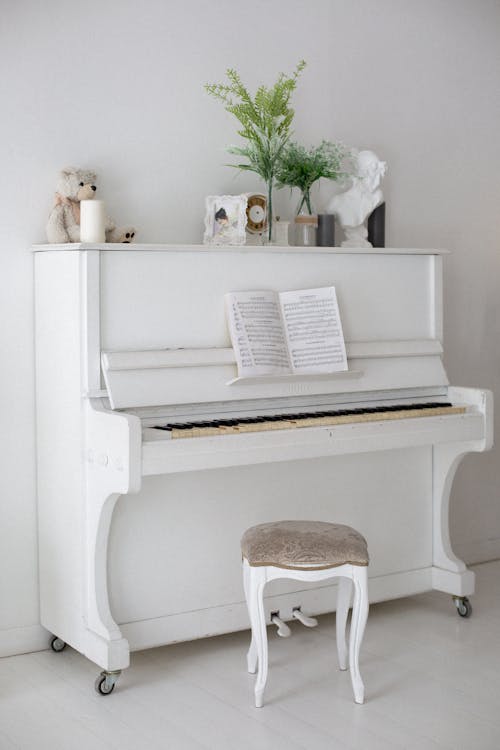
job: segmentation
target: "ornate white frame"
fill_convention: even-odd
[[[246,241],[246,231],[247,217],[246,213],[247,203],[247,196],[243,194],[241,195],[232,195],[210,196],[206,197],[205,230],[203,240],[204,244],[225,245],[243,245]],[[233,217],[233,226],[229,226],[222,232],[218,234],[214,232],[214,220],[215,212],[224,206],[229,217]]]

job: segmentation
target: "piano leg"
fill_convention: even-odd
[[[129,666],[129,643],[123,636],[111,613],[108,595],[107,574],[108,541],[113,512],[118,499],[122,494],[138,492],[141,484],[141,427],[138,417],[122,414],[116,414],[103,411],[99,404],[87,403],[86,415],[87,453],[85,487],[85,526],[84,563],[85,589],[84,593],[85,655],[105,670],[104,682],[96,687],[101,694],[110,694],[116,681],[116,673]]]
[[[433,555],[432,584],[433,588],[449,593],[455,597],[465,597],[473,593],[475,576],[453,552],[449,532],[449,504],[451,488],[456,471],[463,457],[470,452],[484,449],[480,445],[459,443],[444,443],[433,446]]]
[[[87,504],[86,539],[86,607],[87,648],[85,655],[108,672],[117,672],[129,666],[129,644],[122,634],[110,611],[107,582],[107,557],[109,533],[113,511],[120,494],[114,493],[97,495],[95,488],[90,496],[93,501]]]

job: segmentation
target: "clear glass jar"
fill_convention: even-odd
[[[299,214],[294,221],[294,246],[313,247],[317,245],[317,215]]]

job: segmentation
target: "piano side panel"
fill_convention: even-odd
[[[205,471],[193,474],[145,478],[140,496],[119,498],[111,532],[109,579],[112,610],[119,623],[136,623],[135,632],[148,632],[148,620],[162,617],[161,636],[163,642],[249,627],[243,608],[239,623],[227,617],[227,611],[237,609],[243,601],[239,539],[244,530],[252,524],[286,518],[303,518],[334,521],[350,524],[367,536],[371,558],[370,577],[376,577],[428,568],[432,563],[432,527],[431,448],[425,447],[286,463]],[[207,609],[211,610],[209,630],[186,629],[185,633],[176,631],[176,615],[194,613],[191,618],[205,618]],[[268,596],[277,592],[301,590],[302,584],[278,582],[269,587]],[[329,609],[334,607],[333,595]]]
[[[83,625],[81,607],[84,583],[83,564],[84,535],[83,518],[83,488],[81,391],[83,370],[81,325],[82,309],[82,271],[86,262],[81,253],[49,252],[35,255],[36,380],[38,533],[41,624],[50,631],[75,646],[81,644]]]
[[[204,249],[157,252],[139,251],[101,251],[101,345],[103,350],[117,350],[180,347],[219,347],[230,346],[224,311],[224,295],[227,291],[261,289],[286,290],[336,285],[346,341],[365,341],[433,338],[435,333],[435,317],[441,312],[435,309],[434,255],[320,253],[308,248],[302,253],[268,252],[264,250],[215,252]]]

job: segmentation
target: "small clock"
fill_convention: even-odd
[[[246,211],[247,217],[247,231],[252,234],[259,234],[265,232],[268,226],[267,217],[267,200],[265,196],[261,194],[249,194],[247,200],[247,207]]]

